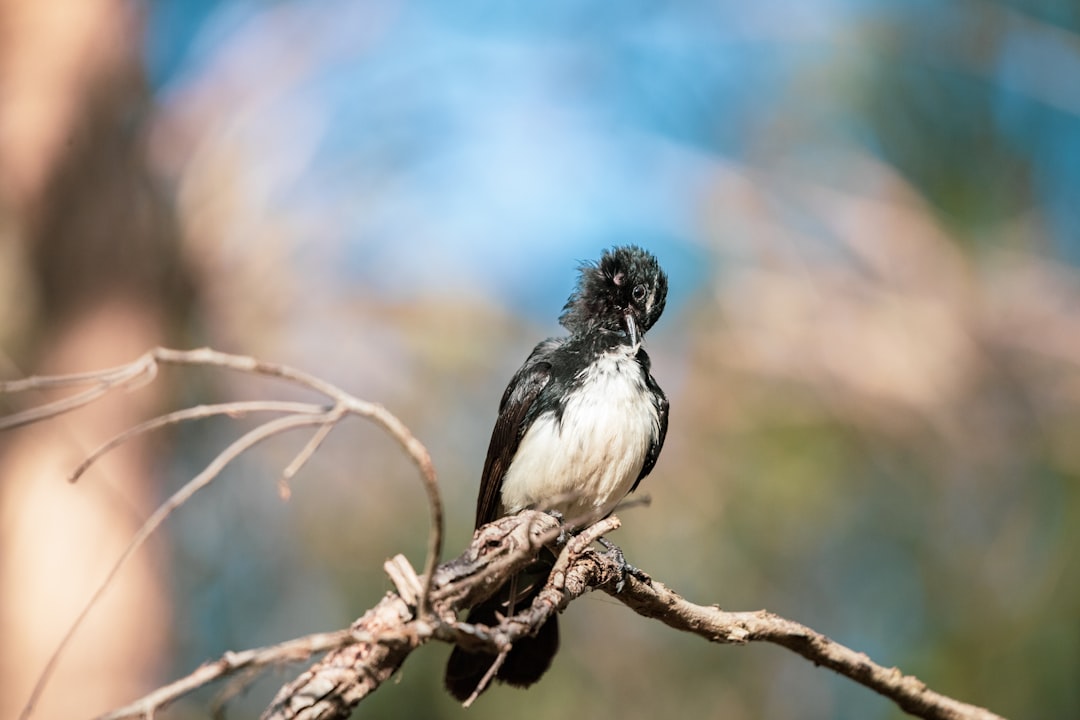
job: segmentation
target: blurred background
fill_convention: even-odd
[[[652,506],[627,510],[615,539],[635,563],[697,603],[776,611],[921,678],[936,690],[1013,717],[1080,717],[1080,70],[1080,7],[1073,0],[654,2],[190,1],[83,0],[77,3],[0,0],[0,360],[3,377],[89,370],[129,361],[154,344],[213,347],[298,366],[395,411],[432,451],[448,506],[448,556],[470,536],[476,486],[498,400],[509,378],[537,341],[553,334],[578,263],[624,241],[651,248],[671,276],[669,306],[647,345],[672,407],[667,447],[643,488]],[[412,464],[380,430],[354,419],[335,432],[281,500],[276,479],[307,436],[281,437],[250,454],[179,511],[124,571],[61,660],[34,718],[83,718],[124,703],[222,653],[345,626],[390,589],[380,563],[398,551],[422,563],[428,514]],[[61,419],[0,437],[0,717],[15,717],[57,641],[141,521],[254,420],[193,423],[126,446],[75,487],[62,479],[97,442],[156,413],[204,402],[300,395],[271,382],[189,368]],[[723,647],[678,634],[598,594],[573,604],[563,618],[563,649],[545,681],[528,693],[496,687],[467,712],[470,718],[622,717],[783,718],[900,718],[890,703],[775,646]],[[447,647],[416,651],[396,677],[361,706],[359,717],[465,717],[440,687]],[[271,672],[226,705],[229,718],[255,717],[300,665]],[[194,695],[158,717],[205,718],[220,687]],[[30,395],[2,398],[7,412],[42,400]]]

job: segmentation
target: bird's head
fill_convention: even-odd
[[[661,315],[666,304],[667,278],[656,258],[650,253],[636,246],[631,245],[609,249],[596,264],[588,263],[582,266],[577,287],[568,300],[559,322],[573,334],[581,334],[597,329],[623,333],[627,343],[636,346]]]

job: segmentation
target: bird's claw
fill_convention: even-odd
[[[565,524],[565,519],[563,513],[553,509],[545,511],[546,513],[557,521],[559,525],[559,534],[555,541],[558,546],[561,546],[565,544],[568,538],[567,530]]]
[[[620,577],[616,585],[616,593],[621,593],[625,586],[627,576],[632,576],[644,583],[651,584],[651,577],[642,570],[628,563],[621,548],[605,538],[602,537],[597,540],[606,550],[605,554],[613,560],[619,567]]]

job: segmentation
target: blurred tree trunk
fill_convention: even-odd
[[[136,4],[114,0],[44,1],[0,0],[0,265],[0,336],[4,342],[3,375],[73,372],[129,361],[149,347],[164,342],[185,320],[192,288],[182,263],[175,220],[165,199],[154,191],[144,159],[143,129],[151,107],[140,55],[141,20]],[[64,476],[94,445],[145,418],[162,404],[162,385],[116,396],[59,420],[0,437],[0,717],[15,718],[54,647],[159,496],[154,449],[144,441],[129,444],[111,454],[77,486],[65,485]],[[160,542],[133,559],[75,637],[37,707],[34,718],[86,717],[135,697],[158,681],[170,627],[164,548]]]

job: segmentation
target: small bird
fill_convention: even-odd
[[[667,278],[654,255],[637,246],[623,246],[606,251],[598,262],[581,265],[579,280],[559,319],[570,336],[547,339],[538,344],[511,380],[502,397],[482,473],[476,513],[476,527],[530,507],[560,514],[571,530],[604,517],[652,471],[666,438],[669,403],[650,372],[650,359],[642,345],[644,334],[657,322],[666,304]],[[534,636],[518,639],[494,677],[512,686],[526,687],[538,681],[550,665],[559,644],[557,620],[553,615]],[[541,558],[492,597],[471,610],[467,623],[496,625],[499,617],[527,607],[545,583],[554,557]],[[497,656],[455,648],[446,667],[445,683],[452,696],[463,702],[476,691]]]

